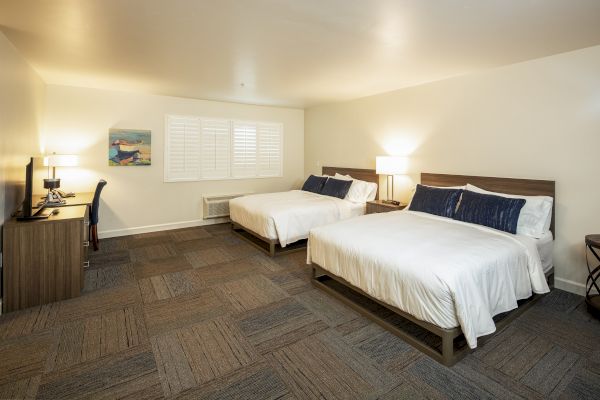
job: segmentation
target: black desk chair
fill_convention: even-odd
[[[98,183],[95,191],[93,201],[91,206],[90,227],[90,235],[94,250],[96,252],[99,248],[99,243],[97,231],[97,225],[99,218],[99,206],[100,194],[102,190],[107,183],[105,180],[101,179]]]

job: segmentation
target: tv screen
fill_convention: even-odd
[[[22,213],[23,217],[31,217],[44,206],[42,198],[45,194],[43,186],[43,179],[48,176],[47,167],[43,167],[43,158],[37,157],[31,157],[29,162],[26,167],[25,182],[25,190],[24,199],[22,205]]]
[[[33,194],[33,170],[34,158],[32,157],[26,167],[25,190],[24,199],[22,205],[22,213],[23,217],[32,217],[32,211],[33,207],[32,203],[33,199],[32,200]]]

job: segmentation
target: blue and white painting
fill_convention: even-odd
[[[109,166],[144,166],[151,165],[151,130],[114,129],[109,129]]]

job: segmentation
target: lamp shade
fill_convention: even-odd
[[[384,175],[401,175],[406,174],[407,170],[407,160],[405,157],[389,156],[376,156],[376,173]]]
[[[53,154],[44,157],[44,166],[53,167],[71,167],[78,166],[79,158],[77,155]]]

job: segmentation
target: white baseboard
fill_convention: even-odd
[[[98,232],[99,239],[145,233],[169,230],[177,229],[200,226],[231,222],[227,216],[222,218],[206,219],[201,219],[171,223],[152,225],[138,227],[119,229],[102,231]]]
[[[586,288],[584,284],[566,279],[562,278],[555,278],[555,287],[559,289],[563,290],[580,295],[585,296]]]

